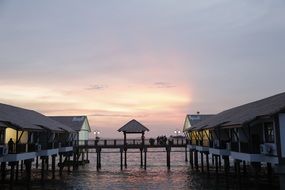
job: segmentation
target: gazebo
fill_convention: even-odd
[[[118,130],[119,132],[123,132],[124,136],[124,145],[126,145],[126,135],[129,134],[141,134],[142,145],[144,145],[144,141],[145,137],[144,138],[145,131],[149,131],[149,129],[147,128],[139,122],[134,119],[130,121]]]

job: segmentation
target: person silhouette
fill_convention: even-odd
[[[9,153],[13,153],[14,151],[14,143],[11,137],[10,140],[8,142],[8,151]]]

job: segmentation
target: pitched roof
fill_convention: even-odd
[[[193,114],[195,115],[190,114],[192,115],[187,115],[188,118],[191,125],[191,126],[195,125],[200,122],[205,120],[208,119],[214,115],[212,114],[202,114],[204,115],[200,114]]]
[[[68,126],[74,130],[78,132],[81,130],[84,123],[87,118],[87,116],[50,116],[50,118],[63,124]],[[90,126],[89,129],[90,131]]]
[[[266,116],[271,116],[285,109],[285,93],[281,93],[267,98],[250,103],[233,108],[230,109],[222,112],[210,118],[198,123],[193,126],[194,127],[198,130],[204,128],[213,128],[219,126],[223,126],[242,125],[251,121],[259,117]]]
[[[14,126],[15,127],[22,129],[39,130],[47,129],[53,131],[57,131],[61,132],[65,131],[72,132],[74,131],[70,128],[47,117],[42,114],[35,111],[17,107],[0,103],[0,120],[2,123],[6,123]]]
[[[212,114],[190,114],[186,116],[188,117],[187,118],[190,123],[190,127],[189,128],[185,128],[184,131],[190,131],[195,129],[195,127],[194,126],[198,124],[198,123],[208,119],[214,115]]]
[[[145,131],[149,131],[149,129],[147,128],[139,122],[133,119],[133,120],[130,121],[118,130],[120,132],[135,133],[140,133]]]

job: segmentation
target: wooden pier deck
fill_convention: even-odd
[[[170,170],[171,162],[171,156],[172,148],[184,148],[185,156],[185,161],[188,161],[187,154],[187,147],[188,141],[185,139],[174,139],[176,138],[170,140],[164,141],[160,139],[145,139],[144,141],[140,139],[129,139],[125,141],[122,139],[102,139],[98,140],[78,141],[77,140],[76,144],[77,149],[79,157],[81,155],[82,159],[88,158],[88,154],[93,152],[89,150],[95,149],[97,156],[97,170],[101,169],[101,158],[102,150],[107,149],[118,149],[118,151],[121,155],[120,160],[120,164],[122,170],[123,166],[127,169],[127,153],[129,149],[138,149],[140,153],[140,157],[141,167],[144,167],[145,170],[147,166],[147,154],[149,149],[158,149],[165,148],[166,156],[166,165]],[[163,152],[160,150],[156,151],[152,150],[151,152]],[[102,153],[107,153],[106,151]]]

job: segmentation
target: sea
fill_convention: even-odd
[[[13,185],[13,189],[58,190],[92,190],[97,189],[118,190],[122,189],[139,190],[149,189],[150,190],[166,190],[170,189],[177,190],[201,190],[246,189],[279,189],[277,185],[269,185],[263,182],[261,178],[257,180],[249,177],[238,179],[232,176],[226,177],[221,174],[217,176],[212,167],[210,175],[192,169],[189,162],[185,162],[185,154],[183,148],[172,149],[171,156],[171,167],[169,170],[166,165],[166,153],[164,149],[149,149],[147,155],[147,166],[146,170],[140,167],[140,155],[139,151],[129,151],[127,155],[128,167],[121,170],[120,165],[120,153],[115,150],[110,150],[101,154],[102,164],[101,170],[97,171],[96,166],[96,153],[89,153],[89,157],[90,163],[79,167],[78,170],[69,172],[65,169],[61,178],[58,171],[56,171],[56,178],[52,179],[51,171],[46,174],[44,182],[41,182],[40,168],[36,170],[33,164],[32,181],[28,187],[25,182],[26,181],[21,180]],[[1,189],[9,189],[12,187],[8,185],[0,185]]]

